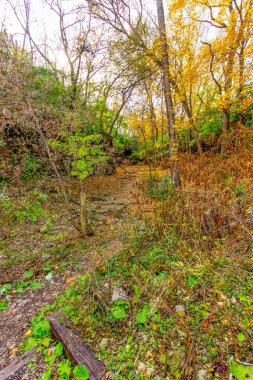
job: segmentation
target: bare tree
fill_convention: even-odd
[[[92,52],[89,40],[91,29],[91,15],[80,11],[79,6],[67,11],[64,8],[61,0],[44,0],[49,5],[51,10],[58,16],[61,42],[69,67],[71,87],[70,104],[70,108],[74,110],[74,104],[78,94],[78,86],[80,79],[83,54]],[[69,29],[74,29],[77,31],[73,37],[70,32],[68,34]],[[86,28],[83,26],[86,20]],[[87,15],[88,19],[84,20]]]

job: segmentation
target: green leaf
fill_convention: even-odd
[[[114,317],[115,318],[120,320],[125,318],[127,314],[126,314],[125,310],[119,307],[115,307],[111,309],[112,313],[112,314]]]
[[[39,289],[43,286],[42,283],[38,282],[32,282],[30,286],[29,287],[30,289],[35,290]]]
[[[0,311],[3,310],[1,311],[8,309],[8,303],[6,299],[5,299],[1,301],[0,302]]]
[[[46,272],[50,272],[52,270],[52,266],[45,266],[41,269]]]
[[[39,379],[40,380],[50,380],[51,376],[51,369],[50,369],[45,372],[43,374]]]
[[[237,336],[239,342],[243,342],[245,339],[245,337],[243,333],[239,333]]]
[[[66,359],[58,364],[58,367],[57,372],[61,377],[63,379],[68,379],[71,373],[71,364],[70,360]]]
[[[48,365],[52,366],[56,360],[57,356],[56,357],[55,353],[54,353],[49,356],[45,357],[44,361],[45,359],[45,361]]]
[[[147,322],[151,312],[151,308],[150,306],[146,306],[141,312],[137,313],[136,318],[136,325],[145,324]],[[155,311],[154,309],[153,312]]]
[[[63,347],[61,343],[58,343],[55,347],[54,355],[55,354],[57,356],[61,356],[63,353]]]
[[[198,278],[196,276],[192,275],[190,275],[188,280],[187,283],[189,286],[193,286],[197,284],[198,282]]]
[[[22,294],[24,293],[24,289],[21,287],[17,287],[16,290],[17,293]]]
[[[77,365],[77,367],[76,365],[73,371],[73,374],[76,380],[77,379],[84,380],[88,380],[90,375],[89,371],[88,370],[85,366],[81,365]]]
[[[33,324],[33,334],[35,338],[42,338],[48,336],[50,333],[50,325],[48,321],[46,320],[41,320],[40,322]]]
[[[12,284],[7,284],[9,283],[5,284],[1,289],[0,287],[0,295],[1,297],[4,293],[8,293],[11,289],[12,287]]]
[[[251,364],[239,362],[233,359],[230,364],[230,371],[232,375],[234,375],[237,380],[248,379],[253,379],[253,365]]]
[[[148,319],[149,313],[145,311],[141,312],[136,315],[136,324],[144,324],[146,323]]]
[[[34,273],[32,272],[34,271],[28,271],[30,270],[26,271],[25,271],[23,275],[24,278],[28,279],[32,277]]]
[[[42,339],[44,340],[40,343],[45,347],[49,347],[51,340],[52,339],[48,337],[49,338]]]
[[[25,350],[28,351],[33,348],[37,346],[38,345],[38,341],[34,338],[32,337],[31,336],[25,344]]]

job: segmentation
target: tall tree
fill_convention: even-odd
[[[169,61],[167,40],[165,20],[164,9],[162,0],[156,0],[157,9],[158,23],[162,52],[162,56],[161,60],[163,73],[163,85],[165,101],[167,121],[168,121],[169,142],[170,148],[170,157],[172,162],[171,173],[173,182],[177,188],[181,186],[180,179],[178,168],[178,152],[176,135],[175,124],[175,113],[173,104],[172,91],[172,84],[170,79],[169,70]]]

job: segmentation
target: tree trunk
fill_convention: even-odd
[[[222,129],[222,133],[226,134],[229,128],[230,120],[230,113],[229,109],[224,109],[223,112],[223,120]]]
[[[195,124],[191,110],[186,100],[183,100],[182,103],[182,105],[185,111],[187,117],[193,130],[194,136],[195,137],[198,150],[199,154],[201,154],[203,153],[203,149],[201,144],[199,138],[198,132]]]
[[[228,109],[223,109],[223,122],[222,126],[221,141],[221,153],[224,154],[226,150],[226,146],[225,148],[226,142],[227,132],[228,132],[230,124],[230,110]]]
[[[155,156],[155,147],[158,136],[158,129],[156,121],[155,108],[154,109],[153,98],[152,93],[149,87],[148,88],[148,84],[145,80],[144,82],[145,90],[147,95],[149,107],[150,115],[151,133],[152,143],[152,147],[154,158]]]
[[[87,205],[86,194],[82,192],[80,195],[80,212],[81,226],[81,230],[84,235],[88,234],[87,233],[88,222],[87,209]]]
[[[175,116],[171,91],[171,84],[169,74],[169,62],[167,40],[165,25],[165,20],[163,4],[163,0],[156,0],[158,21],[159,31],[162,49],[162,58],[163,80],[163,84],[165,103],[167,120],[168,122],[169,146],[170,156],[172,163],[171,174],[172,180],[177,188],[181,186],[177,163],[178,159],[178,151],[176,137],[176,132],[174,127],[175,121]]]

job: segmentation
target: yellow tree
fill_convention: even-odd
[[[182,109],[188,120],[189,127],[193,132],[199,153],[203,152],[198,133],[196,120],[198,107],[196,107],[199,101],[197,96],[199,91],[203,86],[203,72],[205,68],[200,60],[199,49],[201,37],[205,30],[199,26],[196,22],[192,22],[182,9],[178,9],[172,2],[169,8],[169,13],[168,21],[169,25],[168,29],[167,38],[169,48],[170,66],[170,74],[171,82],[176,94],[177,101],[181,103]]]
[[[176,1],[178,8],[183,6],[184,10],[188,12],[190,18],[202,24],[209,25],[209,31],[208,38],[203,39],[202,42],[205,47],[203,50],[203,59],[207,57],[209,64],[209,72],[219,94],[218,104],[223,114],[222,132],[225,136],[229,128],[230,122],[231,107],[234,97],[239,94],[239,100],[242,100],[242,94],[245,83],[245,66],[252,42],[252,30],[253,0],[233,0],[221,1],[192,0],[187,2]]]

